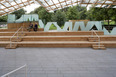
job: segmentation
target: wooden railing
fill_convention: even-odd
[[[98,47],[99,49],[101,44],[100,43],[100,38],[98,34],[97,34],[95,30],[92,30],[92,36],[90,37],[93,37],[94,33],[98,39]]]
[[[22,31],[21,34],[23,34],[23,27],[21,26],[13,35],[10,39],[10,47],[12,47],[12,39],[15,35],[17,38],[18,39],[23,37],[19,36],[19,31],[21,30]]]

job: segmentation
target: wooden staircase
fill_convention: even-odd
[[[92,48],[96,50],[106,50],[106,47],[103,45],[92,45]]]
[[[21,26],[10,38],[10,42],[6,47],[6,49],[16,49],[17,45],[18,46],[17,42],[21,42],[22,41],[22,37],[25,36],[23,29],[23,26]],[[20,30],[21,30],[21,31],[20,32]],[[14,39],[14,37],[15,37],[15,38]],[[15,42],[15,43],[14,44],[14,42]]]
[[[15,42],[20,42],[24,39],[22,37],[26,36],[25,35],[24,33],[20,33],[19,32],[18,37],[11,38],[13,39],[10,41]]]
[[[20,38],[14,38],[10,41],[15,42],[20,42],[24,39]]]
[[[89,42],[98,42],[99,41],[98,37],[90,37],[88,38]]]
[[[27,34],[23,33],[19,33],[18,36],[25,36]]]
[[[89,42],[95,42],[96,44],[97,45],[92,45],[92,48],[96,50],[100,49],[101,50],[105,50],[107,48],[105,46],[100,44],[99,42],[99,38],[97,37],[90,37],[88,38]]]
[[[10,48],[10,40],[11,36],[15,33],[13,32],[0,32],[0,47],[7,47],[5,48],[9,49],[7,48],[14,49],[17,47],[53,47],[51,48],[56,47],[78,47],[82,48],[87,47],[91,48],[92,47],[94,49],[107,49],[104,47],[116,47],[116,36],[105,36],[103,32],[99,31],[97,31],[97,33],[100,37],[100,46],[98,46],[98,44],[99,42],[97,37],[91,37],[91,31],[86,31],[70,32],[35,32],[31,31],[33,32],[25,32],[25,34],[18,34],[18,35],[23,37],[18,39],[17,40],[17,36],[14,36],[12,39],[12,45]]]
[[[12,43],[11,45],[9,44],[4,48],[8,49],[16,49],[18,45],[16,44],[18,43]]]

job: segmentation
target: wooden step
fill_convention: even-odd
[[[61,36],[74,35],[91,35],[91,31],[80,31],[76,32],[23,32],[27,35],[25,36]],[[0,36],[11,36],[16,32],[0,32]],[[97,34],[99,35],[103,35],[105,34],[101,31],[97,31]]]
[[[98,42],[99,41],[98,37],[90,37],[88,38],[89,42]]]
[[[96,50],[100,49],[101,50],[106,50],[106,47],[103,45],[92,45],[92,48]]]
[[[19,48],[20,47],[53,47],[51,48],[58,47],[79,47],[83,48],[87,47],[91,48],[93,44],[94,45],[97,45],[99,44],[96,42],[80,41],[23,41],[21,42],[17,42]],[[102,45],[106,46],[104,47],[116,48],[116,41],[102,41],[101,44]],[[9,44],[10,44],[10,41],[0,41],[0,47],[4,47]],[[96,50],[96,46],[95,47]]]
[[[15,32],[19,29],[0,29],[0,32]],[[39,28],[38,31],[44,31],[44,29],[43,28]],[[27,29],[23,29],[23,31],[27,31]]]
[[[9,44],[4,48],[9,49],[16,49],[17,48],[17,44],[16,43],[12,43],[10,47],[10,44]]]
[[[84,35],[86,36],[25,36],[21,37],[23,38],[23,41],[88,41],[88,39],[89,35]],[[11,36],[0,36],[0,41],[10,41]],[[17,38],[15,35],[14,38]]]
[[[23,33],[20,33],[17,35],[21,36],[25,36],[27,34]]]
[[[92,44],[94,44],[87,41],[81,41],[83,42],[77,41],[23,41],[21,42],[17,42],[19,48],[20,47],[53,47],[51,48],[58,47],[91,47]],[[1,46],[3,47],[5,45],[10,44],[10,41],[5,42],[7,41],[1,41]]]
[[[75,32],[29,32],[25,34],[28,36],[66,36],[69,35],[67,36],[76,35],[91,35],[91,31],[79,31]],[[99,34],[97,35],[104,35],[104,33],[100,31],[96,32]]]
[[[15,42],[20,42],[24,39],[20,38],[14,38],[10,41]]]
[[[52,48],[57,47],[91,47],[91,43],[90,43],[86,41],[84,42],[85,41],[79,42],[81,41],[74,41],[76,42],[72,41],[67,41],[69,42],[65,41],[23,41],[18,43],[18,47],[22,46],[23,47],[54,47]]]
[[[92,35],[68,35],[70,36],[66,35],[68,36],[64,35],[66,36],[25,36],[21,37],[23,38],[23,41],[86,41],[91,40],[88,42],[98,42],[98,40],[94,41],[95,40],[91,41],[92,39],[89,37]],[[112,36],[108,35],[110,36],[102,35],[100,37],[100,41],[116,41],[116,35],[114,36]],[[0,36],[0,41],[10,41],[11,36]],[[13,37],[16,38],[16,36]]]

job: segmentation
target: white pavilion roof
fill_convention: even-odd
[[[32,4],[37,4],[43,6],[46,10],[50,12],[53,11],[60,9],[66,8],[67,7],[74,6],[78,4],[81,6],[89,7],[87,6],[92,5],[95,7],[98,7],[103,8],[101,7],[112,8],[116,8],[116,0],[0,0],[0,16],[10,13],[21,8],[28,6]]]

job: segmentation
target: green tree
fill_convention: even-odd
[[[0,22],[7,22],[7,15],[5,16],[0,16]]]
[[[58,11],[55,12],[57,13],[52,14],[52,20],[53,22],[57,22],[59,26],[65,25],[64,24],[66,20],[66,16],[65,13],[60,11],[59,9]]]
[[[79,16],[78,11],[76,7],[76,6],[72,7],[69,7],[68,12],[67,10],[66,16],[68,20],[75,20],[79,19]]]
[[[86,16],[87,14],[86,19],[91,20],[93,20],[92,13],[91,11],[93,10],[90,10],[86,12]]]
[[[116,13],[115,15],[116,10],[111,8],[96,8],[94,7],[90,9],[87,13],[87,14],[89,17],[87,18],[91,17],[93,21],[94,20],[99,21],[103,20],[107,20],[108,22],[108,26],[110,26],[110,21],[111,19],[115,21],[116,19]],[[110,28],[109,29],[110,31]]]
[[[111,10],[110,8],[111,16],[112,14],[111,18],[114,22],[115,20],[115,25],[116,23],[116,9],[114,8],[112,8]]]
[[[15,12],[11,13],[16,15],[16,19],[19,19],[22,15],[26,13],[27,12],[23,9],[19,9],[21,10],[13,11]]]
[[[103,9],[99,8],[93,8],[95,7],[92,8],[88,11],[87,11],[86,15],[87,13],[87,19],[92,20],[99,21],[104,20],[104,14],[103,16],[104,12],[103,14]]]
[[[110,26],[110,22],[109,19],[110,21],[112,14],[111,16],[110,8],[104,8],[100,10],[104,13],[101,14],[104,16],[104,20],[107,20],[108,22],[108,26]]]
[[[42,7],[39,8],[41,8],[38,12],[39,18],[43,20],[45,23],[45,24],[50,21],[51,21],[51,16],[52,14],[46,11],[46,9]]]
[[[29,18],[28,17],[27,21],[30,22]]]
[[[83,10],[79,12],[79,19],[82,20],[86,19],[87,15],[86,14],[87,10],[86,12],[86,8],[84,9]]]
[[[82,20],[86,19],[86,15],[87,17],[86,12],[87,12],[86,7],[82,7],[78,5],[77,6],[69,7],[67,12],[66,15],[67,19],[70,20],[78,20],[76,19]]]
[[[43,9],[45,9],[41,6],[37,8],[33,11],[29,13],[34,14],[38,14],[38,12],[42,10]]]

